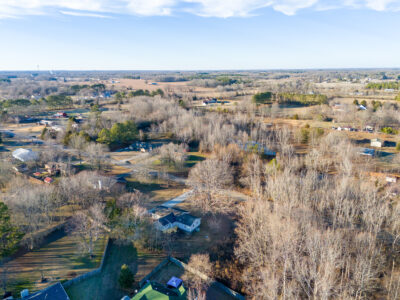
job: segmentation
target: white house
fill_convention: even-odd
[[[42,125],[50,126],[53,125],[54,122],[49,120],[41,120],[39,123]]]
[[[193,216],[186,211],[176,208],[169,208],[160,206],[149,211],[153,219],[156,220],[155,223],[156,228],[164,232],[172,231],[176,231],[178,229],[182,230],[186,232],[191,233],[196,230],[198,231],[201,224],[201,218]]]
[[[386,176],[386,182],[391,183],[396,183],[397,181],[397,177],[393,176]]]
[[[61,126],[55,125],[51,127],[51,130],[58,132],[62,132],[63,130],[63,128]]]
[[[374,131],[374,127],[369,125],[368,125],[366,126],[365,127],[365,131],[372,132]]]

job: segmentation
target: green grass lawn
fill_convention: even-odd
[[[23,289],[27,288],[31,291],[42,289],[55,282],[70,279],[76,276],[87,272],[99,266],[106,242],[105,238],[98,240],[95,245],[94,258],[90,258],[87,256],[81,256],[78,250],[78,242],[77,237],[70,235],[66,235],[62,230],[50,235],[46,242],[41,248],[35,249],[15,258],[4,265],[1,269],[6,269],[8,274],[8,291],[12,291],[16,295]],[[46,283],[41,283],[41,275],[48,279]]]
[[[126,263],[135,275],[135,283],[134,287],[137,286],[138,282],[166,257],[164,255],[148,253],[138,252],[136,248],[131,244],[127,245],[121,245],[111,242],[108,254],[105,260],[103,269],[101,273],[91,278],[82,281],[65,289],[72,300],[95,300],[100,299],[119,300],[125,295],[129,294],[132,291],[124,291],[119,288],[118,281],[121,266]]]

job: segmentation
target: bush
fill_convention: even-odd
[[[400,151],[400,142],[397,142],[396,146],[396,150],[399,151]]]
[[[391,127],[385,127],[381,129],[382,132],[388,134],[397,134],[397,130],[396,130]]]
[[[118,280],[119,285],[124,289],[130,289],[134,281],[134,275],[127,265],[125,264],[121,266],[121,269],[120,274]]]
[[[306,128],[302,128],[301,131],[301,143],[306,144],[308,143],[309,139],[309,130]]]
[[[320,137],[324,135],[324,129],[320,128],[314,128],[313,133],[314,131],[315,136]]]

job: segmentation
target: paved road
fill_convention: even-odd
[[[170,208],[173,207],[178,204],[186,200],[193,192],[194,191],[190,190],[181,195],[166,202],[161,205],[162,206]]]

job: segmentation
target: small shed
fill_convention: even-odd
[[[381,148],[383,146],[384,142],[382,140],[375,138],[377,139],[371,139],[371,147],[376,147]]]

